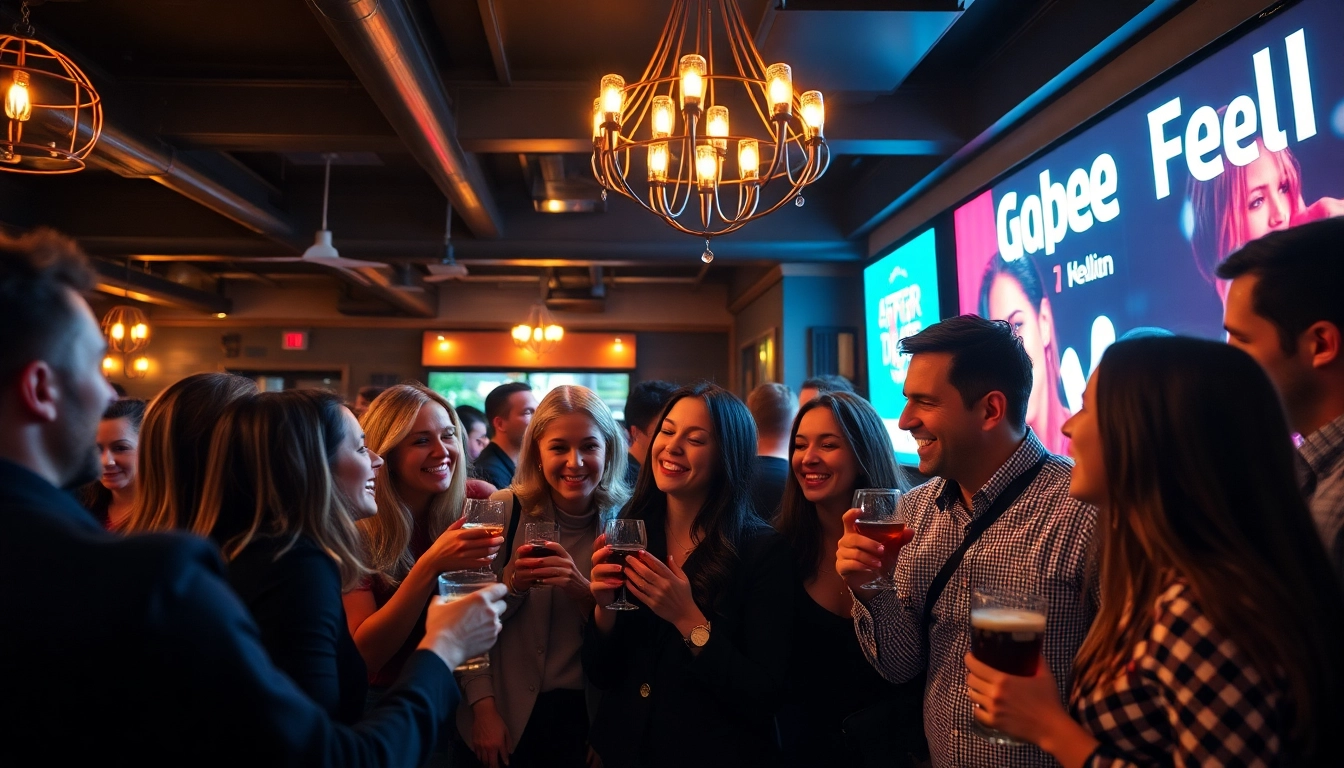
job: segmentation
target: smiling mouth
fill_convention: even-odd
[[[665,460],[660,460],[659,466],[662,471],[667,474],[680,474],[688,471],[688,468],[682,466]]]
[[[806,486],[818,486],[823,484],[831,478],[830,474],[808,473],[803,475],[803,481]]]
[[[364,491],[372,496],[375,492],[375,480],[370,480],[365,483]]]
[[[916,437],[915,440],[919,448],[926,447],[937,441],[933,438],[924,438]]]
[[[449,472],[450,468],[448,462],[445,462],[429,467],[422,468],[422,472],[433,474],[445,474]]]

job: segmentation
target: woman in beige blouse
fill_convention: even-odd
[[[613,516],[630,494],[624,483],[626,448],[610,409],[592,391],[580,386],[558,386],[545,396],[535,412],[522,447],[512,486],[491,496],[506,502],[518,517],[510,558],[498,557],[495,566],[511,593],[504,628],[491,654],[490,668],[463,674],[462,683],[468,707],[459,708],[459,729],[474,755],[485,766],[580,768],[586,767],[588,722],[584,678],[580,657],[584,625],[595,609],[588,583],[593,545],[603,518]],[[527,522],[554,522],[556,538],[548,543],[551,556],[533,558],[525,534]]]

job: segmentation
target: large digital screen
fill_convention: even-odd
[[[1221,317],[1227,287],[1213,276],[1217,264],[1250,240],[1318,218],[1344,215],[1344,1],[1306,0],[1278,14],[1001,179],[954,211],[959,311],[1009,321],[1018,329],[1035,364],[1035,378],[1028,414],[1029,423],[1050,449],[1063,453],[1068,444],[1058,427],[1080,405],[1086,379],[1109,343],[1128,335],[1168,332],[1223,339]]]
[[[900,462],[918,464],[917,448],[913,437],[896,426],[906,402],[903,391],[909,357],[898,353],[898,341],[940,320],[938,292],[935,230],[930,228],[864,269],[864,300],[870,401],[885,423]]]

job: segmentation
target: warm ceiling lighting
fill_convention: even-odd
[[[138,308],[126,305],[117,305],[110,310],[103,319],[101,329],[110,354],[103,361],[103,371],[110,373],[115,369],[115,363],[112,358],[112,354],[120,354],[123,373],[129,378],[142,377],[148,369],[148,360],[142,356],[128,362],[129,356],[144,350],[150,344],[150,328],[144,312]]]
[[[129,366],[125,366],[124,372],[127,378],[143,378],[147,375],[149,368],[149,361],[147,357],[143,356],[139,356],[134,359]]]
[[[101,100],[88,78],[71,59],[33,37],[35,31],[29,20],[29,3],[22,5],[22,21],[14,27],[14,34],[0,35],[0,86],[3,90],[7,130],[0,140],[0,170],[34,174],[60,174],[82,170],[100,135],[103,121]]]
[[[790,66],[778,62],[767,67],[753,43],[754,31],[746,24],[735,0],[674,0],[672,11],[643,77],[629,84],[618,74],[603,76],[593,109],[594,173],[604,189],[629,197],[680,231],[706,238],[705,262],[712,260],[708,238],[736,231],[748,222],[772,213],[791,200],[802,205],[801,190],[824,175],[831,158],[824,136],[824,105],[819,90],[795,94]],[[752,106],[758,119],[751,130],[741,130],[746,121],[738,117],[738,134],[731,131],[727,103]],[[732,65],[716,71],[713,50],[714,39],[727,40]],[[645,188],[635,189],[631,162],[645,162]],[[692,197],[698,197],[699,225],[682,217]],[[725,159],[734,150],[737,160],[736,177]]]
[[[540,356],[552,351],[563,338],[564,328],[558,324],[543,303],[537,303],[531,308],[527,321],[512,328],[511,335],[515,345],[531,352],[535,355]]]

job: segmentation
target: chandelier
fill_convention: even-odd
[[[71,59],[33,37],[35,29],[29,22],[29,4],[23,2],[22,21],[14,26],[14,35],[0,35],[0,87],[3,91],[7,134],[0,141],[0,170],[34,174],[62,174],[82,170],[100,135],[103,121],[101,100],[87,77]]]
[[[532,305],[526,322],[513,327],[511,333],[514,344],[521,349],[527,350],[539,357],[553,350],[562,339],[564,334],[564,328],[555,322],[554,318],[542,302]]]
[[[735,0],[676,0],[642,78],[629,85],[617,74],[604,75],[592,112],[593,170],[604,191],[611,190],[639,203],[677,230],[706,238],[705,263],[713,259],[709,238],[730,233],[794,200],[802,206],[801,190],[824,175],[831,158],[824,136],[824,101],[820,91],[793,92],[791,68],[782,62],[765,66]],[[732,65],[731,71],[715,67],[715,22],[719,23]],[[753,112],[760,122],[738,119],[737,127],[751,121],[756,132],[730,130],[729,102],[741,112]],[[694,196],[698,201],[699,225],[681,217]],[[639,191],[630,183],[642,164],[648,187]],[[732,150],[736,163],[728,162]]]
[[[130,357],[145,349],[149,345],[150,331],[144,311],[132,306],[120,305],[112,308],[103,319],[101,329],[107,344],[109,354],[104,358],[103,365],[104,371],[109,373],[116,369],[116,362],[110,353],[118,353],[121,358],[121,368],[126,378],[141,378],[148,372],[148,359],[142,355]]]

